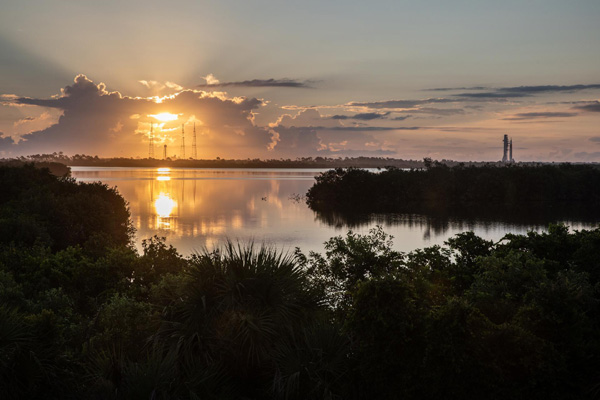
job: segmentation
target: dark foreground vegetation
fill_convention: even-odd
[[[460,214],[513,213],[521,217],[532,212],[538,213],[542,210],[560,211],[565,209],[583,214],[600,206],[600,167],[592,165],[577,165],[571,164],[549,165],[468,166],[460,165],[450,167],[444,164],[426,160],[424,169],[401,170],[396,168],[389,168],[376,174],[362,169],[334,169],[320,175],[307,194],[307,201],[310,207],[318,211],[365,212],[440,213]]]
[[[547,234],[509,235],[496,244],[467,232],[450,239],[443,248],[435,246],[405,254],[392,250],[390,238],[378,228],[367,235],[349,234],[327,241],[324,254],[280,254],[277,250],[229,243],[218,250],[185,258],[157,237],[144,242],[142,255],[131,247],[131,231],[125,202],[115,191],[102,185],[77,184],[31,167],[15,168],[0,167],[0,331],[0,386],[2,398],[87,399],[567,399],[595,398],[600,390],[600,229],[570,233],[565,226],[552,226]]]
[[[0,159],[0,166],[13,167],[21,167],[27,164],[32,165],[37,168],[45,168],[49,170],[52,174],[58,177],[70,176],[70,168],[65,164],[61,162],[55,161],[41,161],[43,160],[35,161],[29,160],[25,159]]]

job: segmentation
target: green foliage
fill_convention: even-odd
[[[356,284],[365,279],[387,275],[398,271],[404,257],[403,253],[392,250],[392,237],[384,232],[380,227],[372,229],[368,235],[362,235],[349,231],[345,237],[339,236],[332,238],[325,243],[326,254],[325,258],[316,253],[311,253],[308,258],[297,251],[298,261],[307,271],[314,285],[328,293],[328,298],[331,306],[343,308],[347,299],[346,295]]]
[[[567,164],[535,166],[515,165],[505,166],[487,165],[466,167],[462,165],[451,167],[428,160],[424,169],[403,170],[396,168],[390,168],[376,173],[354,168],[330,170],[316,177],[316,181],[307,194],[307,203],[313,209],[320,212],[392,212],[472,215],[475,211],[479,215],[512,215],[522,219],[536,215],[553,214],[564,212],[571,216],[581,214],[598,216],[590,206],[600,205],[600,167],[589,165],[573,165]]]
[[[435,246],[390,258],[383,255],[394,254],[389,241],[383,240],[378,229],[365,236],[349,233],[346,238],[338,237],[328,242],[325,256],[315,254],[301,259],[308,270],[317,275],[314,281],[332,284],[339,289],[328,293],[334,307],[335,317],[351,339],[352,349],[354,395],[358,398],[488,398],[493,399],[516,398],[585,398],[598,375],[600,348],[598,279],[590,279],[598,249],[594,245],[600,236],[600,229],[570,233],[564,226],[551,226],[547,233],[530,233],[525,236],[509,235],[499,243],[485,241],[469,232],[458,235],[447,242],[447,247]]]
[[[0,178],[7,190],[0,193],[0,384],[2,398],[193,399],[435,399],[577,399],[591,397],[597,391],[600,368],[600,229],[573,231],[561,225],[550,226],[547,232],[509,235],[496,244],[466,231],[440,245],[404,253],[393,250],[392,238],[379,227],[364,235],[352,232],[326,241],[324,254],[283,254],[269,247],[228,243],[218,250],[183,257],[161,237],[144,240],[142,255],[130,247],[126,205],[114,190],[101,185],[82,185],[48,176],[46,172],[27,167],[12,171],[0,166]],[[430,162],[426,171],[441,182],[459,171]],[[341,170],[326,176],[335,184],[349,174],[358,181],[369,179],[366,174]],[[101,219],[88,208],[88,204],[105,211]],[[567,173],[588,173],[563,167]],[[433,199],[440,194],[434,191],[426,195]],[[544,179],[558,179],[550,172]]]
[[[133,232],[129,219],[129,212],[125,201],[115,189],[99,183],[85,184],[77,184],[73,179],[67,178],[58,179],[46,169],[37,169],[33,165],[27,164],[21,167],[0,166],[0,180],[2,187],[0,194],[0,243],[6,244],[11,243],[29,245],[42,244],[56,250],[64,249],[69,246],[82,245],[89,241],[103,242],[109,245],[129,245]]]

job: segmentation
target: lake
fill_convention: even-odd
[[[485,219],[437,217],[409,214],[373,214],[350,218],[342,216],[317,214],[307,207],[304,196],[314,181],[314,177],[325,170],[319,169],[217,169],[82,167],[71,167],[72,175],[79,182],[99,181],[116,188],[128,202],[133,224],[136,229],[136,246],[141,250],[141,241],[154,235],[164,237],[185,256],[205,248],[211,249],[228,239],[246,242],[267,243],[289,251],[299,246],[304,252],[313,251],[323,252],[323,243],[333,236],[345,235],[349,228],[356,232],[365,233],[378,225],[394,237],[394,247],[404,252],[440,243],[458,233],[471,230],[483,238],[498,241],[507,233],[525,233],[530,230],[543,231],[549,222],[558,222],[551,219],[525,223]],[[574,229],[597,227],[596,221],[584,221],[561,217],[560,221],[566,223]]]

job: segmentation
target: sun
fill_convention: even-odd
[[[162,122],[164,122],[173,121],[178,119],[178,114],[173,114],[166,112],[150,115],[147,116],[152,117]]]

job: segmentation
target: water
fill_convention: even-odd
[[[267,243],[289,251],[299,246],[304,252],[313,251],[323,252],[323,243],[333,236],[344,235],[349,229],[364,234],[377,225],[393,236],[395,248],[404,252],[441,243],[459,232],[471,230],[483,238],[498,241],[507,233],[525,233],[529,230],[544,230],[548,221],[526,223],[457,218],[435,218],[430,216],[399,214],[376,214],[349,219],[344,216],[317,214],[307,207],[303,197],[314,182],[314,176],[326,170],[315,169],[192,169],[93,167],[71,167],[73,177],[82,182],[100,181],[110,186],[115,186],[128,202],[136,234],[136,246],[141,250],[141,241],[154,235],[164,237],[183,254],[188,255],[205,247],[211,250],[228,238],[245,242]],[[594,221],[563,220],[575,229],[596,227]]]

